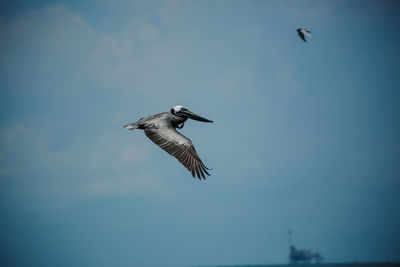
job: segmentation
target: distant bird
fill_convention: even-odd
[[[212,121],[197,115],[181,105],[178,105],[171,108],[170,113],[166,112],[156,114],[143,118],[136,122],[125,125],[123,127],[128,130],[143,129],[147,137],[168,153],[173,156],[191,172],[193,177],[197,176],[201,181],[201,178],[206,179],[204,174],[211,175],[206,171],[209,170],[203,163],[196,151],[190,139],[184,136],[177,131],[176,128],[181,129],[183,128],[184,124],[188,118],[200,121],[214,123]]]
[[[295,31],[297,31],[300,38],[305,42],[307,42],[305,38],[305,35],[309,36],[307,37],[312,37],[311,32],[311,31],[301,28],[300,28]]]

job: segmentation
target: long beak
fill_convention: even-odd
[[[186,110],[180,112],[182,113],[187,117],[191,119],[200,121],[213,123],[213,121],[209,120],[194,113],[189,110],[186,109]]]

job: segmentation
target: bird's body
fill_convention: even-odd
[[[301,28],[300,28],[295,31],[297,31],[300,38],[305,42],[307,42],[305,38],[305,35],[309,36],[307,37],[312,37],[311,32],[311,31]]]
[[[137,122],[126,125],[123,127],[129,130],[138,129],[146,130],[146,128],[153,127],[159,128],[167,126],[171,126],[175,128],[177,128],[179,124],[185,123],[184,122],[188,119],[183,117],[179,117],[173,114],[166,112],[162,112],[164,113],[160,113],[152,115],[142,118],[138,121]]]
[[[200,179],[205,179],[205,174],[210,175],[207,171],[208,169],[203,163],[199,157],[190,139],[184,136],[177,131],[176,128],[181,129],[188,118],[206,122],[213,122],[193,113],[182,106],[175,106],[170,113],[166,112],[155,114],[138,120],[137,122],[124,125],[124,128],[129,130],[140,129],[144,130],[147,137],[160,147],[179,161],[191,172],[193,177],[197,176]]]

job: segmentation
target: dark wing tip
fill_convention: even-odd
[[[193,178],[197,178],[196,177],[200,180],[206,180],[206,175],[211,176],[207,170],[211,170],[208,168],[200,161],[201,162],[195,162],[194,165],[189,168],[189,170],[192,174]]]

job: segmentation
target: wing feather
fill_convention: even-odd
[[[312,37],[311,32],[311,31],[304,29],[301,31],[306,35],[310,37]]]
[[[192,143],[189,139],[178,132],[172,127],[165,126],[163,127],[150,127],[145,129],[145,133],[147,137],[164,150],[172,156],[174,157],[191,172],[193,177],[197,177],[201,180],[202,178],[206,180],[205,174],[210,175],[207,171],[208,169],[201,160],[196,151]]]

